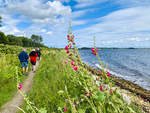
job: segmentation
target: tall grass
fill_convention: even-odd
[[[67,113],[93,113],[98,112],[98,109],[102,111],[104,113],[128,113],[132,111],[137,113],[141,113],[141,110],[133,104],[129,105],[126,104],[123,99],[121,95],[116,91],[112,91],[111,95],[105,92],[105,96],[107,95],[108,97],[101,101],[101,97],[100,100],[97,100],[97,96],[95,94],[95,90],[97,93],[97,90],[99,86],[93,84],[94,79],[88,75],[89,73],[82,67],[79,68],[84,71],[83,72],[83,77],[78,77],[81,76],[78,72],[74,71],[71,64],[71,60],[68,59],[65,52],[63,51],[55,50],[57,51],[50,51],[43,57],[37,72],[34,78],[34,81],[32,89],[28,94],[29,99],[32,101],[37,108],[46,110],[44,111],[46,112],[39,112],[42,113],[59,113],[63,112],[67,107]],[[28,108],[28,104],[24,103],[23,108],[27,113],[32,111]],[[89,89],[85,90],[84,85],[87,83]],[[86,91],[90,90],[91,94],[92,95],[87,95]],[[105,105],[105,106],[101,105],[101,103]],[[21,111],[18,112],[21,113]],[[118,111],[120,110],[121,112]]]

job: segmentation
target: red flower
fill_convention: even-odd
[[[91,48],[91,51],[94,52],[94,48]]]
[[[101,86],[99,87],[100,91],[103,91],[103,87]]]
[[[69,39],[69,37],[71,36],[67,35],[68,41]]]
[[[75,66],[73,66],[73,68],[76,72],[77,71],[77,67]]]
[[[108,71],[107,74],[108,77],[111,75]]]
[[[67,110],[67,107],[64,107],[64,112],[67,112],[68,108]]]
[[[66,51],[69,50],[68,46],[65,46],[65,49]]]
[[[69,53],[69,50],[66,50],[66,53]]]
[[[74,65],[74,62],[72,60],[71,65]]]
[[[74,39],[74,35],[72,35],[71,38]]]
[[[93,48],[91,48],[92,54],[95,55],[97,54],[98,50]]]
[[[20,84],[19,83],[18,89],[21,90],[22,89],[22,85]]]
[[[67,37],[67,38],[69,42],[73,42],[74,38],[74,35],[69,36],[68,34]]]

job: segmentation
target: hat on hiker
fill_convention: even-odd
[[[24,48],[21,49],[24,51],[26,51],[26,49]]]
[[[35,49],[31,50],[34,51],[35,51]]]

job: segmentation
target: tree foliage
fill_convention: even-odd
[[[35,35],[34,34],[30,37],[32,38],[26,38],[28,37],[21,36],[7,35],[7,36],[2,32],[0,32],[0,44],[4,44],[15,45],[26,47],[47,47],[40,43],[44,40],[43,39],[41,36]],[[2,17],[0,15],[0,28],[2,25],[1,26],[2,21]]]
[[[34,41],[30,38],[29,38],[22,36],[7,35],[7,36],[2,32],[0,32],[0,44],[5,44],[14,45],[26,47],[45,47],[42,43],[41,45],[42,39],[41,35],[38,40]]]
[[[8,40],[4,33],[2,32],[0,32],[0,43],[2,43],[6,44],[8,41]]]
[[[2,18],[0,15],[0,28],[2,25],[1,26]]]
[[[31,37],[32,41],[36,43],[41,43],[43,40],[44,39],[40,36],[36,35],[33,34]]]

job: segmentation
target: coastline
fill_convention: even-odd
[[[121,88],[122,89],[124,89],[132,93],[137,95],[138,96],[139,96],[146,101],[150,102],[150,91],[147,90],[132,82],[124,79],[122,78],[117,77],[114,75],[111,76],[112,80],[113,82],[114,80],[115,85]],[[84,63],[84,67],[88,69],[91,73],[97,75],[98,76],[102,76],[101,73],[102,72],[98,69],[95,69],[85,64]]]

